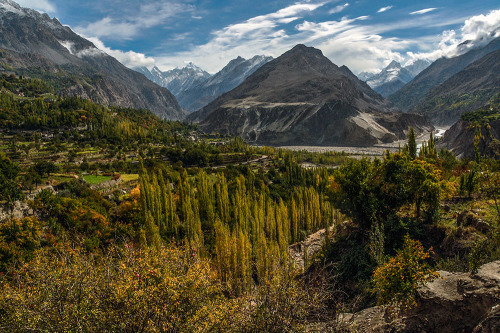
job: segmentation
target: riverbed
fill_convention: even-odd
[[[365,147],[332,146],[280,146],[279,148],[296,151],[305,150],[311,152],[316,152],[320,153],[329,152],[344,152],[350,155],[375,156],[381,156],[388,150],[391,152],[396,152],[406,144],[408,140],[400,140],[385,144],[378,144],[373,146]],[[425,132],[416,137],[416,140],[419,150],[423,141],[428,141],[430,137],[430,132]],[[435,138],[437,139],[443,136],[445,132],[449,127],[441,127],[434,130],[433,133]]]

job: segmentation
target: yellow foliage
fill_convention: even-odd
[[[378,304],[392,304],[402,309],[408,309],[416,306],[415,297],[418,288],[427,282],[432,280],[440,275],[424,262],[430,257],[429,252],[424,251],[422,244],[418,241],[411,240],[406,234],[403,247],[397,254],[386,263],[376,269],[373,275],[374,289],[378,295]]]

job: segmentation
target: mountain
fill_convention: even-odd
[[[137,68],[136,70],[144,74],[149,79],[159,85],[168,89],[177,97],[181,91],[187,90],[204,82],[212,76],[209,73],[198,67],[192,63],[189,63],[188,65],[182,68],[177,68],[167,71],[162,71],[156,66],[150,71],[145,67]]]
[[[452,76],[444,82],[432,89],[422,102],[412,110],[427,114],[435,124],[444,125],[450,125],[457,121],[464,112],[475,110],[491,102],[491,98],[497,98],[500,93],[500,49],[486,55],[466,67],[466,68]]]
[[[298,45],[278,58],[267,63],[250,76],[239,86],[218,98],[202,109],[190,115],[187,119],[194,122],[198,122],[201,129],[208,132],[242,136],[246,141],[262,144],[282,145],[286,144],[315,145],[338,145],[367,146],[382,142],[388,142],[405,137],[411,125],[418,132],[432,127],[425,117],[420,115],[392,112],[382,97],[372,90],[366,83],[361,81],[345,66],[338,67],[325,57],[320,50],[302,45]]]
[[[477,148],[482,155],[486,156],[497,157],[500,152],[500,92],[492,100],[492,102],[472,112],[467,112],[461,115],[460,119],[446,131],[444,135],[438,143],[438,148],[445,148],[453,152],[460,157],[474,158],[476,147],[475,148],[477,132],[480,132],[477,143]]]
[[[102,104],[126,107],[148,109],[163,118],[175,120],[184,118],[185,112],[179,105],[173,95],[166,89],[159,86],[148,80],[145,76],[127,68],[113,58],[98,49],[89,41],[76,34],[68,27],[61,25],[57,19],[52,19],[46,14],[42,14],[34,10],[23,8],[11,0],[0,0],[0,72],[15,72],[20,75],[36,78],[41,78],[52,84],[59,94],[67,96],[81,96]]]
[[[458,56],[450,58],[442,58],[437,60],[424,70],[400,90],[387,98],[403,111],[411,110],[425,98],[433,88],[444,82],[451,77],[475,61],[496,50],[500,49],[500,38],[496,38],[484,47],[477,48]]]
[[[431,65],[432,61],[427,59],[418,59],[409,64],[407,64],[404,68],[410,72],[413,78],[419,74],[424,70]]]
[[[266,63],[273,59],[271,57],[257,55],[252,58],[247,60],[241,57],[232,60],[220,71],[206,80],[191,88],[183,91],[176,95],[181,106],[187,110],[192,112],[200,109],[224,93],[233,89],[239,85],[249,76]]]
[[[422,61],[416,62],[411,65],[410,70],[406,67],[402,67],[400,63],[393,61],[380,72],[375,74],[373,74],[364,72],[360,73],[359,78],[364,81],[378,93],[385,97],[389,96],[404,86],[407,82],[411,81],[416,74],[413,74],[425,63]]]

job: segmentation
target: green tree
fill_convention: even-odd
[[[16,200],[20,200],[24,197],[22,193],[20,184],[16,180],[18,176],[20,170],[18,165],[10,161],[4,154],[0,154],[0,199],[3,203],[6,208],[12,210],[14,206],[13,205]]]
[[[414,159],[417,157],[417,147],[415,135],[413,127],[410,127],[408,135],[408,145],[407,143],[408,149],[408,153],[411,158]]]

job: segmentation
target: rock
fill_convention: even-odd
[[[500,261],[495,261],[482,266],[475,276],[468,273],[452,273],[444,271],[439,272],[441,277],[427,284],[419,289],[417,298],[418,306],[399,317],[392,316],[385,307],[378,306],[366,309],[353,315],[352,326],[356,332],[438,332],[442,333],[461,332],[500,332]]]
[[[289,256],[295,263],[298,268],[304,269],[306,258],[306,252],[309,259],[313,257],[318,253],[319,253],[323,246],[326,234],[326,229],[322,229],[308,236],[305,241],[295,243],[289,246]]]
[[[464,227],[470,226],[483,233],[485,233],[491,230],[491,226],[486,222],[484,221],[478,216],[479,210],[472,210],[470,211],[464,211],[460,213],[457,212],[456,217],[457,215],[456,222],[457,226],[466,226]]]
[[[474,333],[496,333],[500,332],[500,305],[496,305],[498,306],[495,306],[488,312],[487,317],[483,320],[481,322],[478,326],[476,326],[473,332]]]

